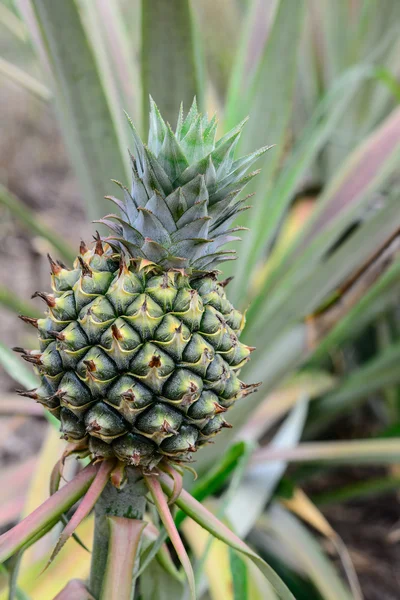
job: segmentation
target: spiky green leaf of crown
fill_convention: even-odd
[[[242,227],[230,227],[239,213],[250,207],[245,205],[246,198],[238,199],[245,186],[259,171],[246,174],[250,167],[269,147],[265,147],[235,161],[234,153],[246,119],[216,142],[217,121],[215,115],[211,120],[198,112],[196,99],[185,119],[181,108],[175,133],[164,121],[155,103],[151,98],[150,125],[148,145],[143,144],[132,122],[128,117],[135,143],[135,157],[131,156],[133,184],[130,191],[117,181],[124,193],[124,201],[108,196],[120,209],[122,217],[111,214],[100,220],[114,232],[108,239],[110,243],[122,245],[132,256],[148,259],[166,269],[177,268],[212,271],[220,262],[237,258],[234,250],[220,250],[223,245],[240,239],[236,234]]]

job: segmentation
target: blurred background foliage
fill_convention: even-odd
[[[259,392],[235,406],[232,417],[235,427],[198,455],[195,466],[200,478],[195,482],[188,478],[187,487],[252,544],[270,562],[300,600],[380,599],[399,597],[400,380],[400,180],[400,4],[398,0],[76,0],[0,0],[0,218],[2,338],[0,360],[4,370],[0,400],[1,527],[5,529],[47,496],[49,465],[62,447],[54,426],[45,424],[41,408],[12,394],[13,384],[33,388],[36,380],[7,347],[34,342],[17,324],[16,313],[35,315],[38,308],[27,299],[40,285],[47,286],[47,251],[70,264],[81,237],[94,234],[90,221],[111,211],[105,196],[112,191],[111,177],[129,184],[129,134],[123,111],[127,111],[143,133],[147,130],[149,93],[173,126],[181,100],[188,108],[195,94],[203,111],[218,112],[220,134],[250,114],[239,149],[243,154],[268,143],[273,146],[259,162],[262,174],[248,186],[253,208],[238,220],[251,230],[243,235],[238,261],[225,268],[224,276],[235,276],[229,288],[230,300],[248,311],[244,340],[258,348],[244,374],[248,381],[263,381]],[[186,519],[181,526],[195,565],[203,599],[251,600],[277,598],[255,568]],[[83,548],[64,549],[49,570],[48,578],[39,578],[55,532],[24,554],[15,598],[50,599],[60,591],[59,575],[86,578],[89,562]],[[143,600],[183,598],[182,583],[154,561],[139,596]],[[7,598],[6,583],[14,564],[0,571],[0,598]],[[92,525],[89,518],[78,533],[89,545]]]

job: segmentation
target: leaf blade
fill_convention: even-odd
[[[79,180],[90,218],[99,218],[108,212],[107,202],[103,198],[109,190],[109,178],[111,173],[115,179],[123,180],[127,177],[117,135],[95,60],[75,1],[57,4],[49,0],[31,0],[36,21],[35,25],[41,47],[41,57],[47,69],[50,64],[53,89],[63,135]],[[32,23],[28,21],[27,25],[32,31]]]
[[[143,117],[146,130],[148,125],[149,95],[153,97],[165,119],[174,127],[177,116],[177,111],[182,101],[187,110],[191,105],[194,97],[198,95],[201,100],[201,90],[198,79],[195,51],[195,45],[190,4],[187,0],[171,0],[167,3],[162,0],[143,0],[142,7],[142,71],[143,93]]]
[[[20,523],[0,537],[0,562],[3,562],[41,532],[46,527],[57,522],[61,515],[67,510],[87,491],[97,472],[97,468],[93,465],[89,465],[79,473],[76,477],[57,492]]]
[[[140,542],[143,531],[147,524],[145,521],[120,517],[107,517],[110,532],[110,536],[106,568],[101,593],[100,600],[130,600],[133,594],[134,576],[134,569]]]
[[[105,487],[108,481],[111,472],[114,466],[113,461],[103,461],[100,466],[89,488],[74,514],[67,524],[60,536],[50,558],[47,567],[52,562],[66,542],[73,534],[75,530],[85,517],[90,513]]]
[[[183,490],[176,503],[191,518],[217,538],[250,558],[262,572],[281,597],[282,600],[296,600],[286,586],[269,565],[255,553],[239,538],[187,492]],[[173,488],[173,483],[166,475],[161,474],[159,479],[164,490],[171,495]]]
[[[196,600],[195,583],[193,570],[187,553],[175,524],[160,484],[157,478],[153,476],[145,476],[145,481],[155,503],[161,519],[173,545],[187,576],[192,600]],[[174,484],[172,488],[172,494],[174,489]]]
[[[334,464],[394,464],[399,461],[400,453],[400,438],[385,439],[355,440],[340,442],[309,442],[302,443],[293,448],[287,449],[271,449],[267,447],[256,451],[252,459],[254,464],[278,460],[284,460],[290,462],[320,462]]]
[[[76,254],[72,247],[57,233],[43,223],[42,219],[35,215],[33,211],[14,194],[0,183],[0,204],[7,207],[7,209],[27,227],[30,232],[38,235],[49,242],[59,253],[61,257],[71,263],[74,261]]]

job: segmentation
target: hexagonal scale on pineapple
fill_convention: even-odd
[[[113,306],[118,315],[123,315],[135,299],[143,292],[144,288],[143,282],[136,274],[129,270],[124,262],[122,266],[116,273],[107,291],[106,296]]]
[[[177,361],[181,360],[183,352],[191,338],[191,333],[187,326],[182,323],[179,319],[171,314],[166,314],[154,334],[154,338],[153,343],[157,344],[157,346],[166,351],[173,359]]]
[[[207,276],[208,277],[203,277],[192,280],[191,284],[192,288],[196,289],[202,297],[204,304],[207,304],[207,294],[209,294],[217,291],[217,282],[215,277]]]
[[[113,323],[103,334],[99,343],[102,348],[115,363],[119,370],[128,370],[130,361],[135,355],[142,344],[142,341],[138,333],[122,318],[118,318]]]
[[[156,445],[151,441],[138,434],[129,433],[113,441],[113,449],[117,458],[134,466],[148,467],[156,460]]]
[[[89,277],[88,273],[82,270],[81,275],[74,285],[73,289],[77,310],[80,311],[85,306],[91,302],[100,294],[104,294],[113,278],[113,273],[106,271],[91,271],[91,275]]]
[[[151,391],[145,386],[140,384],[134,377],[127,375],[123,375],[115,381],[108,390],[104,401],[115,407],[130,424],[134,423],[138,415],[154,402],[155,398]]]
[[[127,322],[140,334],[143,341],[145,341],[152,338],[154,332],[160,323],[164,315],[162,308],[149,296],[146,294],[140,294],[129,306],[124,317]]]
[[[60,354],[63,364],[64,369],[74,369],[78,363],[88,350],[90,345],[86,336],[82,329],[77,322],[72,322],[60,332],[51,332],[57,340],[57,348]]]
[[[225,418],[218,413],[215,417],[211,418],[205,426],[201,430],[199,434],[199,442],[206,441],[213,437],[223,428],[229,428],[233,427],[224,419]]]
[[[210,364],[214,358],[215,352],[212,346],[199,334],[195,333],[186,347],[183,353],[182,359],[180,366],[188,368],[202,377],[204,377]]]
[[[67,408],[77,416],[80,417],[95,400],[92,396],[89,390],[72,371],[67,371],[63,377],[59,385],[57,393],[60,399],[60,403]]]
[[[55,331],[59,332],[63,330],[66,326],[66,322],[59,322],[53,319],[53,318],[49,316],[44,318],[37,320],[37,326],[40,337],[44,339],[55,339],[51,336],[50,331]]]
[[[152,406],[137,418],[134,429],[139,433],[151,439],[158,445],[165,439],[174,435],[178,435],[179,429],[182,423],[183,417],[180,412],[165,404],[158,402]]]
[[[60,414],[60,420],[61,424],[60,429],[63,438],[70,442],[75,442],[83,440],[87,434],[84,422],[79,419],[79,418],[66,408],[62,408]]]
[[[139,351],[132,360],[128,371],[136,377],[156,394],[160,394],[165,383],[175,368],[175,364],[168,354],[162,351],[152,343],[146,343]]]
[[[56,342],[53,342],[48,345],[44,351],[40,356],[40,360],[39,364],[40,370],[51,376],[55,376],[61,373],[63,369],[61,357],[58,351]]]
[[[115,457],[115,454],[112,445],[108,443],[103,441],[99,438],[89,436],[88,446],[91,454],[94,458],[111,458]]]
[[[200,397],[203,387],[203,383],[201,378],[189,370],[181,368],[177,368],[166,383],[163,390],[162,396],[166,401],[179,407],[184,410],[185,410]]]
[[[95,249],[90,250],[84,245],[81,249],[85,251],[80,253],[83,259],[89,266],[91,270],[98,271],[108,271],[113,272],[117,270],[119,266],[119,256],[117,256],[111,251],[111,247],[105,243],[103,247],[104,251],[102,255],[96,253]],[[74,263],[74,268],[79,268],[79,259],[78,257]]]
[[[213,307],[206,305],[199,329],[202,336],[217,350],[221,344],[222,338],[223,337],[226,324],[222,315]]]
[[[88,386],[92,393],[92,394],[104,396],[110,384],[118,375],[115,364],[99,347],[92,347],[79,362],[76,369],[78,375],[83,382]]]
[[[244,317],[240,311],[236,309],[233,308],[228,315],[225,315],[226,322],[237,335],[240,333],[244,326]]]
[[[189,425],[182,425],[178,435],[175,435],[163,441],[160,447],[161,452],[165,455],[179,458],[189,452],[195,452],[197,439],[199,434],[196,428]]]
[[[72,291],[67,291],[60,296],[55,299],[54,306],[50,306],[50,312],[56,321],[67,322],[77,319],[77,312],[75,302],[74,295]]]
[[[74,285],[80,276],[80,269],[68,269],[64,266],[57,262],[53,261],[51,257],[48,255],[49,260],[51,269],[51,281],[52,289],[57,293],[61,293],[72,289]]]
[[[102,402],[98,402],[85,413],[84,420],[86,428],[86,432],[90,435],[98,438],[107,443],[111,443],[113,440],[127,432],[127,423],[115,412],[107,405]]]
[[[90,342],[94,344],[98,342],[103,332],[113,323],[116,318],[113,307],[107,299],[103,296],[99,296],[80,311],[78,321]]]
[[[215,393],[219,394],[225,387],[227,382],[231,376],[231,370],[229,366],[223,359],[219,354],[216,354],[214,360],[210,364],[205,375],[204,380],[205,387],[208,389],[212,389]]]
[[[166,272],[161,275],[151,277],[146,284],[146,293],[161,306],[164,312],[172,311],[175,299],[178,293],[175,284],[175,278],[176,274],[171,272]]]
[[[193,289],[180,289],[176,297],[173,308],[171,312],[179,318],[191,331],[195,331],[199,329],[202,316],[204,309],[202,301],[197,291]]]
[[[230,377],[226,380],[225,384],[218,392],[220,399],[229,400],[237,397],[237,396],[242,390],[242,386],[241,382],[237,376],[234,371],[230,370]]]
[[[211,418],[218,414],[227,410],[227,409],[219,404],[217,395],[209,390],[204,390],[198,401],[191,405],[187,413],[187,417],[192,420],[201,430]]]
[[[250,351],[249,347],[241,343],[232,330],[230,337],[231,345],[229,349],[224,351],[218,349],[218,352],[229,365],[233,368],[237,369],[242,367],[247,361],[250,355]]]

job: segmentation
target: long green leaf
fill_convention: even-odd
[[[7,288],[0,285],[0,305],[5,307],[12,312],[18,314],[22,314],[34,318],[41,317],[39,312],[34,305],[27,301],[21,299],[13,292]]]
[[[154,560],[146,569],[141,576],[141,594],[142,600],[175,600],[183,598],[183,585],[174,578],[168,573]]]
[[[142,50],[141,54],[143,97],[143,115],[145,130],[148,123],[149,103],[149,94],[153,97],[165,119],[174,127],[177,116],[177,111],[182,101],[188,111],[195,95],[201,102],[202,94],[197,70],[195,45],[190,2],[186,0],[142,0]]]
[[[146,569],[153,560],[155,558],[157,558],[158,562],[167,570],[169,574],[177,578],[177,580],[182,581],[182,577],[180,577],[180,573],[174,564],[165,543],[168,535],[164,528],[158,535],[154,536],[152,531],[150,531],[150,527],[148,526],[146,531],[144,531],[144,536],[150,540],[150,544],[141,555],[140,566],[139,570],[136,572],[135,579],[137,579]]]
[[[0,57],[0,74],[19,86],[26,90],[34,96],[47,103],[51,99],[52,95],[50,91],[46,86],[16,65]]]
[[[234,597],[234,600],[249,600],[248,591],[248,576],[246,563],[244,561],[233,549],[229,548],[229,556],[230,568],[232,576],[232,581]]]
[[[76,255],[72,247],[57,233],[52,229],[44,224],[42,219],[38,217],[35,213],[14,194],[0,183],[0,204],[4,206],[19,220],[25,225],[31,234],[37,235],[48,241],[65,260],[72,263]]]
[[[327,0],[322,0],[319,4],[319,35],[325,60],[324,77],[328,81],[335,79],[341,71],[356,63],[363,62],[365,57],[374,59],[377,66],[390,66],[390,55],[394,50],[398,55],[397,35],[400,12],[398,3],[390,1],[379,4],[375,2],[364,2],[351,6],[346,0],[342,0],[332,3]],[[390,89],[365,81],[341,122],[332,143],[325,149],[324,164],[329,173],[333,173],[342,162],[344,158],[365,135],[393,108],[394,104],[390,97]],[[354,22],[343,31],[342,24],[345,20]]]
[[[227,517],[241,537],[245,537],[257,521],[271,497],[274,490],[286,469],[287,463],[283,460],[278,462],[267,464],[254,463],[246,469],[246,473],[243,481],[226,508]],[[300,400],[281,426],[271,442],[271,446],[277,452],[288,450],[296,447],[302,434],[307,413],[307,403]]]
[[[218,508],[215,515],[220,520],[226,518],[226,513],[242,486],[243,481],[249,461],[254,449],[254,445],[247,443],[245,452],[241,457],[226,490],[221,496]],[[195,572],[195,578],[198,582],[206,565],[206,564],[211,558],[209,554],[212,548],[213,537],[209,536],[204,548],[201,553],[197,562]]]
[[[297,142],[291,151],[284,165],[278,175],[271,190],[265,194],[263,205],[262,223],[256,233],[252,235],[253,250],[251,258],[251,267],[256,268],[261,255],[265,255],[270,249],[283,219],[296,194],[299,184],[307,176],[312,165],[319,153],[336,129],[340,120],[346,112],[362,82],[374,76],[370,65],[359,65],[338,79],[314,111],[309,122],[305,125]]]
[[[26,595],[24,591],[17,587],[16,586],[14,598],[12,596],[10,600],[21,600],[30,600],[30,598]],[[0,574],[4,575],[8,577],[9,577],[9,573],[4,565],[0,565]],[[53,599],[56,600],[58,599]]]
[[[393,476],[369,479],[362,481],[353,482],[345,486],[329,490],[312,495],[311,499],[315,505],[341,504],[349,500],[364,499],[385,494],[389,492],[396,491],[400,488],[400,476]]]
[[[290,287],[303,280],[307,272],[311,271],[320,260],[357,220],[364,216],[367,206],[371,201],[372,195],[382,188],[391,178],[400,161],[400,109],[397,109],[357,148],[331,181],[322,194],[316,211],[311,221],[304,229],[301,234],[279,266],[278,272],[272,275],[251,305],[248,317],[250,322],[259,309],[266,294],[269,300],[265,305],[272,306],[271,289],[279,284],[285,295],[289,295],[294,292]],[[275,306],[281,305],[280,298]]]
[[[297,293],[297,287],[307,280],[310,292],[320,291],[319,287],[312,286],[312,279],[317,273],[316,264],[322,261],[326,255],[334,264],[344,247],[344,243],[329,256],[330,249],[355,221],[362,219],[361,227],[372,227],[373,218],[366,220],[365,215],[373,194],[389,181],[400,161],[400,108],[354,153],[348,163],[335,178],[322,196],[320,206],[312,222],[292,249],[290,258],[280,264],[281,280],[275,286],[274,293],[270,294],[266,303],[261,307],[262,294],[251,305],[248,316],[250,324],[249,330],[260,327],[260,322],[270,322],[271,313],[283,316],[282,303]],[[386,220],[389,212],[395,211],[396,198],[386,199],[382,197],[382,206],[378,207],[377,223],[379,219]],[[378,249],[372,244],[367,246],[364,242],[357,250],[359,258],[363,255],[364,259]],[[327,270],[325,263],[325,285],[329,284],[334,274]],[[360,236],[360,228],[345,243],[355,242],[355,236]],[[263,332],[272,342],[271,333],[267,328]],[[305,307],[300,301],[297,308],[304,311]],[[340,269],[343,274],[346,269],[346,264]],[[363,263],[356,265],[356,270],[361,267]],[[386,224],[390,228],[390,218]],[[268,291],[263,288],[263,295]],[[277,320],[272,324],[278,326]]]
[[[261,571],[276,591],[282,600],[296,600],[283,582],[271,567],[229,529],[222,523],[210,512],[189,494],[184,489],[176,503],[185,513],[215,537],[251,559]],[[164,490],[170,495],[173,491],[173,482],[167,475],[161,474],[159,479]]]
[[[320,199],[317,211],[311,223],[302,234],[302,239],[308,239],[323,230],[326,225],[331,222],[339,215],[351,210],[356,206],[361,205],[363,197],[375,190],[384,183],[396,167],[399,160],[400,132],[400,107],[392,112],[384,122],[359,146],[330,182]],[[359,177],[355,177],[358,172]]]
[[[223,486],[227,479],[235,469],[246,450],[246,443],[241,441],[236,443],[227,450],[223,457],[202,477],[193,486],[191,490],[192,495],[198,500],[201,501],[209,496],[215,494]]]
[[[141,105],[142,101],[141,84],[138,61],[133,58],[139,54],[140,48],[140,2],[136,0],[123,8],[120,1],[98,0],[96,4],[103,27],[104,34],[108,41],[107,48],[114,67],[115,74],[123,105],[132,117],[133,121],[139,125],[138,130],[142,133]]]
[[[377,439],[323,442],[315,442],[303,443],[293,448],[285,449],[275,449],[267,446],[255,452],[252,461],[256,464],[263,464],[273,461],[304,462],[322,462],[332,464],[394,464],[398,462],[400,458],[400,438],[392,438],[390,439]]]
[[[0,3],[0,23],[9,31],[21,41],[25,43],[28,39],[28,33],[26,28],[24,24],[14,12],[3,3]]]
[[[314,435],[322,428],[339,415],[353,408],[373,394],[389,386],[398,384],[400,380],[400,372],[398,367],[400,358],[400,343],[397,342],[355,371],[342,381],[341,385],[329,393],[316,404],[311,407],[310,414],[310,419],[305,431],[307,437]]]
[[[346,340],[353,339],[369,324],[383,314],[389,309],[397,306],[400,292],[400,261],[398,258],[392,265],[365,294],[349,313],[343,317],[331,331],[325,337],[317,348],[312,357],[312,361],[317,361],[333,348],[337,348]]]
[[[274,20],[280,0],[250,0],[246,11],[244,23],[241,29],[240,41],[237,47],[237,52],[231,74],[225,109],[224,130],[229,131],[240,121],[247,109],[244,105],[245,101],[243,90],[247,89],[255,68],[262,54],[269,30]]]
[[[212,83],[216,90],[220,99],[224,100],[231,70],[235,60],[235,53],[237,46],[237,38],[241,28],[240,14],[239,7],[231,0],[220,0],[216,2],[212,0],[204,0],[192,3],[193,11],[196,18],[195,25],[199,32],[207,61],[207,66]]]
[[[162,522],[176,551],[178,558],[182,565],[186,574],[189,586],[191,599],[196,600],[195,581],[192,566],[184,545],[181,539],[160,484],[156,476],[145,476],[145,481],[154,502],[156,506]],[[172,489],[172,494],[174,494],[174,483]]]
[[[299,565],[314,583],[324,600],[351,600],[355,598],[341,580],[333,565],[326,557],[321,547],[300,521],[281,506],[277,504],[273,504],[267,515],[268,525],[274,538],[282,541],[284,547],[288,548],[289,556],[293,556]]]
[[[271,317],[270,307],[263,310],[258,319],[254,322],[253,327],[259,326],[262,317],[269,325],[265,333],[265,339],[269,339],[271,344],[275,337],[290,319],[304,319],[315,310],[350,276],[358,271],[368,260],[375,251],[383,246],[392,236],[400,226],[400,216],[398,208],[400,199],[400,192],[387,199],[384,203],[383,207],[362,224],[338,249],[319,264],[315,265],[313,270],[308,270],[306,264],[303,273],[303,280],[298,282],[294,289],[289,286],[283,287],[279,297],[281,301],[280,306],[273,323],[268,321]],[[369,244],[364,244],[367,238]],[[290,297],[290,292],[294,293]]]
[[[241,441],[234,444],[227,450],[226,449],[221,459],[216,461],[213,465],[209,465],[200,478],[198,482],[194,483],[190,491],[193,496],[200,502],[209,496],[214,494],[220,490],[237,467],[246,451],[249,445],[246,442]],[[182,511],[178,511],[175,520],[178,528],[187,515]]]
[[[262,218],[265,194],[271,185],[273,174],[283,154],[291,115],[296,73],[297,56],[304,13],[304,1],[300,0],[294,3],[290,0],[280,0],[274,23],[246,103],[246,109],[252,117],[243,133],[240,149],[245,153],[267,144],[276,145],[263,162],[263,168],[257,182],[257,188],[260,192],[254,199],[254,203],[249,222],[253,235],[245,238],[237,265],[235,265],[235,277],[230,292],[234,302],[242,292],[243,275],[246,271],[248,262],[252,252],[252,240],[257,234]]]
[[[110,177],[124,181],[127,177],[117,135],[94,56],[81,20],[76,0],[61,3],[50,0],[31,0],[37,22],[36,25],[41,47],[40,56],[50,67],[54,94],[61,127],[68,150],[79,180],[89,215],[93,218],[101,217],[110,209],[104,197],[110,191]],[[32,23],[28,20],[27,24],[32,30]]]
[[[0,342],[0,362],[6,372],[16,381],[21,385],[29,389],[32,388],[37,387],[38,383],[38,379],[31,370],[25,367],[15,353],[6,346]]]
[[[245,424],[240,429],[237,435],[240,439],[252,441],[258,440],[266,436],[286,413],[290,412],[292,408],[304,398],[307,398],[311,401],[321,396],[334,387],[335,379],[332,375],[320,370],[302,370],[293,377],[289,378],[287,382],[271,393],[267,395]]]
[[[31,541],[40,537],[51,527],[56,523],[61,516],[65,512],[82,497],[89,488],[91,483],[95,477],[98,467],[90,465],[84,469],[62,488],[47,500],[31,514],[13,528],[0,536],[0,562],[3,562]]]

